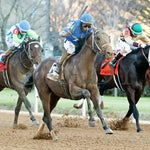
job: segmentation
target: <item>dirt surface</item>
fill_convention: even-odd
[[[61,117],[53,117],[53,126],[59,140],[58,142],[52,141],[49,137],[36,140],[33,138],[38,130],[38,126],[33,126],[29,118],[28,114],[21,113],[19,119],[19,123],[17,128],[13,130],[13,123],[14,113],[0,112],[0,150],[150,150],[150,124],[145,125],[141,123],[141,126],[144,131],[139,133],[136,132],[136,127],[134,123],[130,123],[129,129],[124,131],[120,130],[114,130],[114,135],[106,135],[104,131],[100,122],[96,121],[96,127],[88,127],[88,119],[75,118]],[[42,115],[34,115],[40,123],[41,121]],[[48,133],[47,127],[45,127],[43,133]]]

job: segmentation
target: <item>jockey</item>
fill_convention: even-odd
[[[24,39],[28,36],[36,40],[37,40],[39,36],[32,30],[30,29],[30,25],[28,21],[24,20],[22,20],[19,24],[13,25],[8,32],[6,36],[6,43],[8,47],[8,49],[5,54],[2,58],[1,61],[4,63],[6,57],[17,47],[22,43]]]
[[[140,47],[144,48],[145,46],[150,44],[150,41],[148,37],[143,33],[141,24],[137,23],[134,23],[130,26],[126,26],[122,33],[121,32],[120,38],[118,42],[118,44],[121,50],[120,51],[109,64],[111,66],[115,67],[116,64],[120,57],[125,56],[133,50],[135,50]],[[145,44],[141,44],[136,41],[140,40]]]
[[[59,69],[62,64],[65,60],[72,55],[78,53],[75,50],[77,43],[79,40],[85,38],[88,34],[93,32],[92,27],[92,26],[94,22],[94,18],[89,14],[83,14],[80,19],[80,20],[76,21],[78,20],[73,20],[69,23],[68,23],[67,27],[62,29],[59,34],[60,36],[65,37],[64,47],[67,52],[63,54],[63,56],[61,58],[60,62],[58,64],[58,68],[56,70],[57,73],[59,73]]]

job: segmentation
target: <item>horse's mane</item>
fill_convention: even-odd
[[[140,47],[135,50],[131,50],[133,51],[129,54],[135,54],[142,50],[142,48]],[[150,48],[150,45],[148,45],[143,48],[145,49]]]
[[[92,34],[90,31],[88,34],[87,32],[87,35],[83,38],[79,38],[79,40],[77,42],[75,49],[75,53],[78,53],[81,49],[83,45],[84,45],[86,41]]]

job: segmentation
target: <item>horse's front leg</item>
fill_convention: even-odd
[[[133,115],[136,121],[137,132],[143,131],[140,126],[139,121],[139,113],[135,103],[133,103],[129,105],[132,105],[133,109]]]
[[[88,107],[89,121],[89,125],[92,127],[96,126],[95,125],[95,120],[93,114],[93,112],[91,106],[90,99],[91,95],[89,91],[88,90],[77,87],[72,87],[70,90],[70,91],[72,98],[72,99],[76,99],[76,97],[86,98]]]
[[[36,120],[33,114],[32,113],[31,109],[31,105],[26,96],[24,92],[20,92],[22,93],[19,93],[19,97],[18,101],[19,101],[21,100],[24,104],[29,113],[30,117],[31,121],[32,119],[32,124],[34,125],[38,125],[39,124]],[[16,115],[18,113],[19,115],[20,108],[18,108],[22,106],[21,105],[17,105],[19,106],[16,106],[15,113]],[[19,103],[21,102],[17,102]]]
[[[138,101],[141,95],[141,92],[139,91],[136,92],[134,89],[130,88],[128,88],[126,92],[127,94],[128,101],[130,106],[129,105],[129,110],[126,116],[129,117],[130,117],[130,116],[132,113],[133,111],[133,115],[136,121],[137,132],[143,131],[140,126],[139,121],[139,114],[138,110],[136,106],[136,104]]]
[[[99,117],[103,126],[104,131],[105,129],[106,134],[113,134],[113,132],[108,126],[103,117],[103,116],[99,103],[99,93],[97,87],[94,88],[93,86],[91,93],[91,99],[93,103],[95,109],[98,117]]]
[[[22,101],[19,97],[17,103],[17,104],[15,108],[15,114],[13,127],[15,128],[17,126],[19,113],[21,109],[22,103]]]

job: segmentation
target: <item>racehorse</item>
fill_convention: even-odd
[[[98,101],[99,99],[99,93],[97,85],[97,77],[96,72],[94,68],[94,64],[97,52],[103,53],[107,58],[111,58],[113,53],[112,54],[112,49],[110,45],[108,44],[109,40],[108,41],[109,37],[105,40],[101,37],[105,35],[99,32],[98,33],[94,35],[94,34],[89,35],[82,47],[80,51],[69,59],[64,67],[64,76],[65,82],[60,81],[53,81],[49,79],[47,79],[47,74],[51,67],[54,62],[55,62],[56,58],[49,58],[41,62],[39,66],[36,69],[34,73],[34,82],[39,94],[40,99],[41,99],[44,111],[43,120],[43,121],[35,137],[39,136],[41,133],[45,125],[46,124],[50,132],[52,139],[57,141],[58,140],[53,130],[52,125],[51,113],[52,111],[55,107],[58,101],[61,97],[73,100],[79,100],[82,98],[86,98],[88,106],[89,118],[89,124],[94,127],[94,120],[93,113],[91,109],[90,99],[91,99],[93,103],[96,110],[96,112],[101,121],[106,134],[112,134],[113,132],[108,126],[104,120],[101,109],[100,109]],[[99,48],[94,48],[94,41],[97,46]]]
[[[128,119],[131,115],[133,112],[133,115],[136,121],[137,132],[143,131],[142,130],[139,124],[139,113],[137,108],[136,105],[138,102],[143,92],[146,81],[145,77],[147,69],[148,69],[150,60],[150,53],[149,55],[150,46],[146,46],[145,48],[137,48],[139,49],[133,51],[130,53],[125,57],[120,60],[118,68],[118,78],[117,78],[119,82],[118,83],[119,87],[126,92],[127,97],[129,104],[129,109],[126,115],[123,120],[124,120]],[[105,59],[104,57],[98,54],[96,58],[96,68],[98,76],[98,84],[100,87],[99,89],[100,95],[103,95],[104,91],[112,88],[117,87],[116,81],[114,77],[116,76],[112,75],[100,75],[101,68],[103,63]],[[103,82],[101,81],[104,80]]]
[[[28,93],[28,89],[24,86],[25,84],[25,75],[27,75],[33,68],[33,64],[39,64],[37,63],[41,62],[42,52],[42,48],[40,44],[40,39],[36,40],[30,39],[28,36],[28,39],[24,40],[14,52],[8,56],[7,62],[6,62],[7,68],[0,72],[0,91],[1,91],[5,88],[9,88],[15,90],[18,94],[19,97],[18,98],[17,104],[15,110],[15,114],[13,126],[16,127],[17,125],[19,113],[23,102],[30,115],[30,119],[32,120],[32,124],[38,124],[38,123],[32,113],[31,108],[30,102],[28,100],[26,96]],[[2,66],[5,68],[6,66]],[[26,86],[28,86],[27,83]]]

